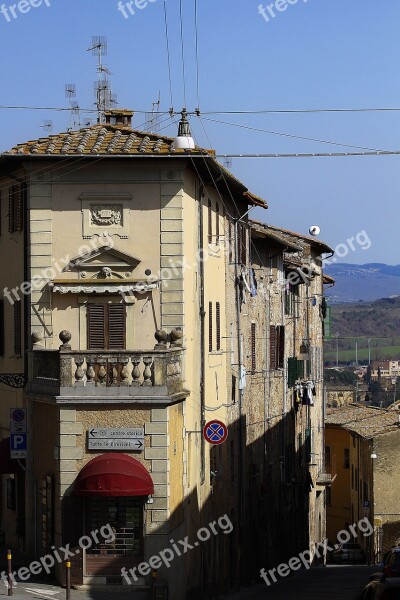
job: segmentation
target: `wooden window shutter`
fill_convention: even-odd
[[[212,352],[213,348],[213,325],[212,302],[209,302],[209,352]]]
[[[125,305],[121,304],[108,304],[108,349],[125,349]]]
[[[212,206],[210,198],[208,201],[208,244],[211,244],[212,242]]]
[[[240,222],[237,227],[238,227],[237,231],[238,241],[238,262],[243,265],[247,265],[247,231],[245,226]]]
[[[21,301],[16,301],[13,306],[14,308],[14,354],[17,356],[21,356],[21,349],[22,351],[21,340],[22,329],[21,318]]]
[[[105,305],[88,304],[87,308],[88,326],[88,349],[105,349],[106,345],[105,334]]]
[[[220,311],[220,304],[218,301],[216,304],[216,348],[218,352],[221,348],[221,332]]]
[[[15,186],[11,186],[9,189],[9,194],[8,215],[8,231],[12,234],[15,230],[15,218],[14,220],[15,215],[14,210],[14,193],[13,191]]]
[[[234,236],[234,226],[233,222],[229,217],[228,221],[229,235],[229,262],[231,263],[235,261],[235,248],[234,243],[235,245]]]
[[[219,245],[220,227],[220,212],[219,205],[217,202],[216,207],[216,245]]]
[[[0,301],[0,356],[4,356],[5,348],[5,340],[4,319],[4,301],[2,298]]]
[[[255,323],[251,323],[251,355],[252,367],[252,371],[255,372],[256,368],[256,325]]]
[[[298,369],[297,362],[298,364],[297,358],[293,357],[289,357],[287,362],[288,366],[287,386],[289,387],[289,388],[294,386],[297,378]]]
[[[277,330],[275,326],[271,325],[270,328],[270,369],[274,370],[275,369],[277,368]]]
[[[277,368],[284,368],[284,358],[285,336],[285,330],[284,326],[278,326],[277,329],[277,338],[278,336],[277,345]]]
[[[24,186],[20,185],[15,186],[14,204],[15,218],[14,216],[15,224],[15,230],[19,232],[23,230],[23,226],[24,200]]]

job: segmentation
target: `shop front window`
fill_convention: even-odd
[[[100,538],[100,543],[94,543],[92,547],[87,550],[87,554],[101,556],[130,556],[138,560],[142,560],[143,550],[143,497],[105,497],[94,496],[86,498],[86,534],[88,535],[104,526],[109,525],[115,534],[115,540],[105,544]]]

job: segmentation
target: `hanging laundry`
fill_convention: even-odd
[[[315,386],[313,381],[308,380],[304,383],[303,387],[302,398],[302,404],[305,405],[310,406],[314,406],[314,395],[316,395],[316,393]]]
[[[246,304],[247,303],[246,294],[245,284],[243,279],[243,275],[238,276],[237,285],[239,288],[239,290],[240,300],[242,304]]]
[[[254,268],[251,268],[249,272],[250,285],[251,291],[251,297],[253,297],[257,296],[257,283],[255,275],[255,271]]]

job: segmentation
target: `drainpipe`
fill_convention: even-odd
[[[200,430],[202,432],[206,422],[205,419],[205,315],[206,315],[204,303],[205,292],[204,289],[204,265],[203,256],[204,252],[203,243],[204,226],[203,213],[203,201],[205,188],[201,183],[199,190],[198,211],[199,209],[199,228],[198,251],[199,263],[200,285],[200,373]],[[200,442],[201,448],[201,464],[200,477],[202,486],[205,481],[205,442],[204,437],[201,432],[201,438]]]
[[[243,428],[242,417],[244,394],[244,389],[239,388],[239,458],[238,462],[239,480],[239,495],[238,502],[239,524],[238,540],[239,544],[239,555],[237,579],[240,588],[241,574],[241,561],[244,518],[244,475],[243,460],[245,457],[245,448],[243,448]],[[238,285],[239,271],[238,240],[238,225],[248,214],[255,207],[252,206],[240,217],[235,220],[234,229],[235,261],[235,271],[236,303],[237,332],[238,354],[239,386],[244,365],[243,364],[242,331],[241,328],[241,305],[240,290]]]

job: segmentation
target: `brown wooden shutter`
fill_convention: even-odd
[[[277,368],[277,330],[275,326],[271,325],[270,328],[270,369],[274,370],[275,369]]]
[[[23,208],[24,204],[23,200],[24,194],[24,190],[22,185],[15,186],[14,199],[14,210],[15,214],[14,218],[15,224],[15,230],[19,232],[23,230]]]
[[[108,304],[108,349],[125,349],[125,305],[121,304]]]
[[[213,319],[212,302],[209,302],[209,352],[212,352],[213,348]]]
[[[255,323],[251,323],[251,351],[252,371],[255,372],[256,370],[256,325]]]
[[[15,218],[14,207],[14,186],[9,187],[9,194],[8,215],[8,231],[12,234],[15,230],[15,223],[14,216]]]
[[[216,304],[216,348],[218,352],[221,348],[221,332],[220,311],[220,304],[218,301]]]
[[[106,349],[105,330],[105,305],[88,304],[87,308],[88,326],[88,349]]]
[[[216,245],[219,245],[220,225],[220,212],[219,205],[220,204],[216,203]]]
[[[0,356],[4,356],[5,346],[5,340],[4,319],[4,301],[2,298],[0,301]]]
[[[212,242],[212,206],[210,198],[208,201],[208,244],[211,244]]]
[[[284,368],[284,356],[285,336],[285,330],[284,326],[278,326],[277,329],[277,368]]]
[[[21,356],[21,333],[22,335],[21,326],[21,301],[16,301],[13,306],[14,308],[14,354],[17,356]]]

